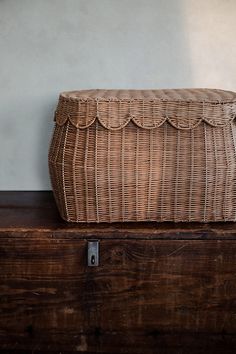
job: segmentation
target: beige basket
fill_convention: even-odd
[[[155,221],[236,221],[236,124],[234,120],[236,113],[236,93],[220,90],[198,89],[174,90],[90,90],[61,93],[55,115],[55,128],[49,152],[49,166],[52,185],[57,205],[62,218],[68,221],[79,222]]]

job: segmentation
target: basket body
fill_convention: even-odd
[[[79,103],[69,97],[60,96],[55,118],[56,122],[49,152],[49,166],[52,185],[58,209],[63,219],[74,222],[160,221],[236,221],[236,132],[234,96],[225,102],[210,102],[196,101],[161,99],[146,101],[140,98],[124,102],[125,99],[116,100],[100,98],[92,99],[82,98]],[[194,104],[198,110],[191,110]]]

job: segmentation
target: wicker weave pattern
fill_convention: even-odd
[[[66,221],[85,222],[147,221],[209,221],[236,220],[236,127],[234,119],[236,115],[236,94],[228,91],[198,89],[200,90],[149,90],[143,91],[133,90],[109,91],[97,90],[61,93],[55,115],[56,124],[49,152],[49,164],[51,179],[55,197],[61,215]]]

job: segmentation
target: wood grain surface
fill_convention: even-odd
[[[236,349],[236,240],[234,236],[236,228],[234,224],[210,224],[188,225],[160,224],[69,225],[59,219],[51,193],[29,193],[0,192],[0,353],[63,353],[130,353],[134,354],[165,353],[234,353]],[[100,239],[100,263],[98,267],[87,267],[87,243],[90,238]]]

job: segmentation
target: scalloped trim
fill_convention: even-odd
[[[174,128],[182,130],[188,130],[196,128],[201,122],[207,122],[210,126],[215,127],[223,127],[231,123],[236,117],[226,120],[220,124],[217,124],[206,118],[202,118],[195,121],[195,123],[188,126],[181,125],[180,119],[176,124],[176,120],[168,117],[164,118],[160,118],[160,122],[151,126],[143,124],[141,124],[139,119],[135,117],[127,117],[124,123],[118,126],[113,127],[108,125],[105,120],[98,116],[96,116],[86,125],[81,125],[77,122],[75,122],[73,118],[68,115],[67,118],[64,115],[63,119],[55,119],[56,123],[61,126],[65,124],[69,120],[71,124],[77,128],[81,129],[85,129],[91,126],[96,120],[105,128],[109,130],[119,130],[123,128],[132,121],[134,124],[140,128],[149,130],[157,128],[162,126],[166,122],[170,123]]]
[[[155,129],[167,122],[177,129],[188,130],[196,128],[201,122],[205,122],[213,127],[223,127],[232,122],[236,116],[236,102],[212,104],[201,102],[188,103],[184,102],[174,103],[170,101],[157,102],[153,101],[148,102],[144,101],[129,101],[129,103],[121,101],[78,100],[76,102],[60,97],[54,118],[57,124],[61,126],[69,120],[74,127],[81,129],[85,129],[92,125],[96,120],[105,128],[111,130],[119,130],[123,128],[131,121],[140,128],[147,129]]]

